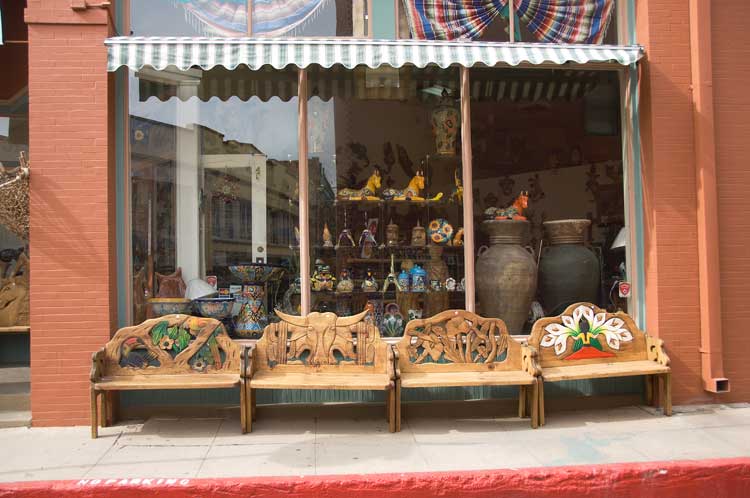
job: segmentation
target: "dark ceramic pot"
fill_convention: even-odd
[[[539,282],[540,296],[544,310],[549,315],[558,315],[570,304],[583,301],[594,303],[598,302],[600,282],[600,262],[596,255],[584,244],[586,232],[591,223],[588,219],[571,219],[544,222],[548,245],[542,252],[539,268]]]
[[[518,220],[489,220],[482,223],[482,228],[489,234],[490,247],[479,253],[475,268],[476,291],[480,302],[481,314],[486,317],[501,318],[507,325],[510,333],[515,334],[523,333],[523,327],[528,318],[531,303],[535,295],[537,283],[537,266],[532,253],[523,246],[528,236],[529,226],[528,221]]]

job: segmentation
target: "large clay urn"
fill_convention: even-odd
[[[500,318],[507,324],[510,334],[520,334],[524,332],[523,327],[528,318],[531,303],[535,295],[537,283],[537,267],[533,255],[523,246],[528,236],[529,222],[520,220],[492,220],[482,222],[482,227],[489,235],[490,247],[480,252],[475,267],[476,292],[479,298],[482,316]]]
[[[582,301],[594,303],[598,302],[600,283],[600,262],[596,255],[584,245],[585,235],[591,223],[589,219],[569,219],[544,222],[543,224],[546,234],[548,246],[543,249],[539,267],[539,280],[540,296],[544,310],[549,315],[556,315],[562,312],[568,305]]]

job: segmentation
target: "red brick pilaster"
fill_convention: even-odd
[[[108,161],[108,79],[104,41],[108,34],[108,12],[99,9],[75,12],[70,7],[70,0],[28,0],[25,20],[29,25],[29,68],[31,191],[30,251],[31,259],[31,349],[32,419],[35,426],[88,424],[90,356],[109,338],[115,308],[112,304],[114,279],[112,226],[113,202],[111,183],[113,171]]]

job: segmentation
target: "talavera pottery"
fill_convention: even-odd
[[[382,335],[388,337],[398,337],[403,335],[405,325],[403,317],[400,311],[399,306],[395,303],[386,304],[385,310],[380,328]]]
[[[248,264],[230,265],[229,270],[236,279],[240,280],[244,283],[252,283],[261,284],[266,282],[280,280],[285,272],[284,266],[267,263],[246,263]]]
[[[215,298],[201,298],[194,300],[195,305],[198,312],[201,316],[208,318],[213,318],[219,320],[223,320],[229,318],[232,314],[232,312],[235,301],[234,297],[217,297]]]
[[[148,300],[148,304],[151,308],[153,315],[156,317],[172,314],[190,314],[191,308],[191,300],[184,298],[158,298],[152,298]]]
[[[262,332],[268,321],[267,312],[265,306],[265,285],[254,285],[243,285],[243,298],[245,301],[241,306],[240,310],[235,319],[235,333],[242,338],[260,338]]]
[[[429,223],[427,233],[432,243],[439,245],[445,245],[449,243],[453,237],[454,231],[453,227],[445,218],[438,218],[433,220]]]

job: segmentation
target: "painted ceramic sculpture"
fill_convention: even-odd
[[[420,265],[416,264],[410,271],[411,283],[411,292],[426,292],[428,283],[427,280],[427,273]]]
[[[386,227],[386,246],[391,247],[398,246],[399,242],[399,226],[391,221]]]
[[[350,229],[346,228],[339,234],[335,248],[338,249],[341,247],[354,247],[356,244],[353,237]]]
[[[381,200],[376,194],[381,185],[381,176],[379,170],[375,169],[372,175],[368,179],[366,185],[360,189],[344,188],[339,190],[337,195],[338,199],[345,200]]]
[[[336,279],[331,271],[330,266],[325,264],[320,260],[316,260],[315,270],[311,278],[312,282],[311,289],[314,291],[333,291]]]
[[[432,243],[439,245],[445,245],[450,242],[454,234],[454,230],[451,224],[446,219],[438,218],[431,221],[427,228],[428,235]]]
[[[322,238],[323,236],[323,247],[329,248],[334,247],[334,245],[332,241],[332,237],[328,226],[326,222],[324,225],[323,233]]]
[[[505,208],[490,208],[485,211],[485,219],[490,220],[527,220],[523,213],[528,206],[528,191],[522,191],[512,204]]]
[[[418,223],[412,230],[411,245],[414,246],[422,247],[426,245],[426,233],[424,228]]]
[[[460,118],[458,109],[454,105],[446,90],[444,90],[440,103],[435,108],[432,113],[432,128],[436,143],[436,149],[438,154],[444,156],[454,156],[456,153],[456,143],[459,127]]]
[[[389,274],[385,277],[382,289],[383,295],[387,292],[391,285],[396,287],[397,291],[403,291],[403,289],[401,288],[395,268],[395,258],[394,254],[391,254],[391,261],[390,270]]]
[[[354,283],[352,279],[350,270],[345,268],[341,270],[338,283],[336,287],[336,291],[340,293],[348,293],[352,292],[354,287]]]
[[[455,188],[451,195],[449,200],[456,203],[461,204],[463,203],[463,186],[460,178],[458,174],[458,168],[454,172],[454,178]]]
[[[384,190],[382,194],[384,199],[399,201],[423,201],[427,199],[419,195],[425,187],[425,182],[424,175],[422,170],[418,170],[415,175],[404,189],[397,189],[389,188]],[[429,200],[437,201],[442,197],[443,193],[439,193]]]
[[[361,289],[365,292],[377,292],[378,288],[378,285],[373,272],[371,269],[367,269],[365,277],[361,285]]]

